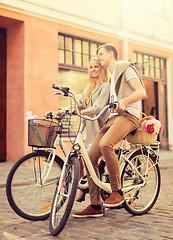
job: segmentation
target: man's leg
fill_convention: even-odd
[[[129,132],[138,127],[134,124],[125,117],[117,116],[119,117],[114,117],[110,119],[109,120],[106,124],[99,132],[94,140],[92,145],[88,153],[89,156],[94,168],[97,175],[99,178],[98,164],[98,160],[99,158],[102,154],[108,158],[107,164],[108,162],[109,167],[108,171],[110,171],[111,179],[111,183],[112,189],[115,189],[116,193],[121,187],[120,180],[116,179],[120,179],[119,168],[119,166],[117,158],[115,154],[113,146],[126,136],[128,132]],[[73,214],[74,217],[96,217],[103,216],[103,209],[93,209],[93,205],[97,206],[101,204],[102,200],[101,200],[99,188],[96,186],[90,177],[88,177],[91,201],[91,206],[88,206],[87,208],[80,212],[76,213]],[[123,123],[121,125],[121,121],[117,120],[121,117],[121,119]],[[113,171],[111,171],[111,166],[113,163]],[[118,137],[114,137],[117,132]],[[121,128],[121,135],[119,132]],[[108,131],[111,129],[112,127],[112,131]],[[119,126],[117,130],[117,125]],[[115,121],[117,121],[116,123],[115,125]],[[106,138],[104,137],[107,136]],[[109,159],[110,156],[110,161]]]
[[[87,208],[80,212],[73,213],[73,216],[76,217],[82,217],[80,218],[87,217],[98,217],[103,216],[104,211],[100,194],[100,190],[95,184],[92,180],[89,175],[89,173],[87,173],[88,180],[89,186],[90,197],[91,205],[90,204]],[[95,138],[92,145],[89,150],[88,154],[92,163],[94,169],[98,178],[99,178],[98,161],[101,155],[101,152],[99,146],[99,142],[105,133],[107,131],[108,127],[104,127],[104,129],[101,129]]]
[[[117,206],[123,201],[123,197],[119,196],[119,192],[121,195],[121,181],[120,176],[119,165],[117,157],[114,150],[114,145],[123,139],[128,133],[136,128],[136,124],[135,126],[126,116],[118,116],[114,118],[114,122],[109,129],[105,134],[100,141],[99,145],[101,152],[104,157],[106,161],[107,168],[109,173],[109,177],[113,196],[115,195],[116,199],[115,204],[111,206],[114,207],[112,206]],[[108,198],[104,203],[109,202]]]
[[[115,117],[111,117],[102,128],[98,133],[95,138],[92,144],[92,145],[89,150],[88,154],[91,161],[94,169],[96,173],[96,174],[99,178],[98,161],[99,159],[102,154],[99,144],[103,137],[109,129],[111,125],[113,125]],[[90,193],[91,204],[95,205],[100,204],[102,204],[102,202],[100,194],[100,189],[96,186],[88,174],[89,191]]]

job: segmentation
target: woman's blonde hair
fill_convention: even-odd
[[[92,57],[94,58],[91,58],[89,62],[88,73],[89,73],[88,77],[88,81],[87,86],[84,91],[83,94],[84,99],[85,103],[87,101],[94,90],[98,82],[97,80],[96,82],[96,78],[93,78],[91,74],[90,68],[91,64],[92,61],[96,61],[99,65],[101,69],[101,72],[99,76],[99,83],[104,82],[108,82],[108,70],[103,68],[102,67],[100,64],[99,59],[96,57]]]

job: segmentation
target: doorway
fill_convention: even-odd
[[[143,101],[143,112],[149,116],[151,115],[155,117],[157,119],[159,119],[159,114],[158,97],[158,83],[150,80],[143,80],[144,84],[145,85],[148,97]]]
[[[165,83],[149,80],[145,80],[146,79],[143,80],[147,91],[148,97],[148,98],[143,101],[143,112],[150,116],[150,115],[155,117],[155,118],[160,120],[163,126],[163,130],[161,135],[158,135],[158,141],[160,141],[162,150],[163,149],[168,149],[168,133],[167,114],[167,99],[166,101],[167,93],[167,87]]]
[[[6,45],[7,39],[7,33],[5,28],[0,28],[0,162],[5,161],[6,161],[6,53],[7,49]]]

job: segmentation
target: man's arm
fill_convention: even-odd
[[[124,112],[126,105],[127,105],[137,101],[145,99],[147,96],[146,91],[143,87],[141,83],[138,79],[139,78],[133,78],[129,80],[128,83],[130,86],[134,91],[132,94],[125,98],[121,100],[120,100],[119,104],[120,103],[119,107],[116,108],[115,111],[123,110]]]

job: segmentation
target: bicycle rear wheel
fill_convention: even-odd
[[[59,234],[63,229],[67,221],[71,211],[74,202],[78,184],[80,166],[79,164],[79,160],[76,158],[71,158],[69,157],[67,161],[64,165],[61,178],[56,188],[54,197],[51,210],[49,227],[51,235],[55,236]]]
[[[21,217],[30,220],[43,220],[47,219],[50,215],[51,206],[54,192],[58,180],[60,176],[63,165],[63,160],[56,155],[52,167],[50,165],[48,158],[49,158],[50,154],[49,152],[41,151],[35,151],[35,152],[25,155],[14,164],[8,175],[6,186],[6,192],[8,201],[13,210]],[[44,183],[45,176],[49,170],[50,166],[51,167],[50,172],[45,182]]]
[[[142,153],[140,149],[139,149],[131,155],[129,159],[142,175],[145,179],[147,183],[143,186],[134,188],[131,188],[131,190],[124,190],[123,193],[124,191],[125,200],[123,204],[126,210],[130,213],[134,215],[141,215],[146,213],[153,207],[157,200],[160,190],[161,180],[159,167],[154,154],[149,154],[146,150]],[[135,185],[138,185],[143,183],[143,181],[140,175],[131,167],[129,163],[126,163],[122,172],[121,179],[122,186],[123,188],[130,187],[135,187]]]

